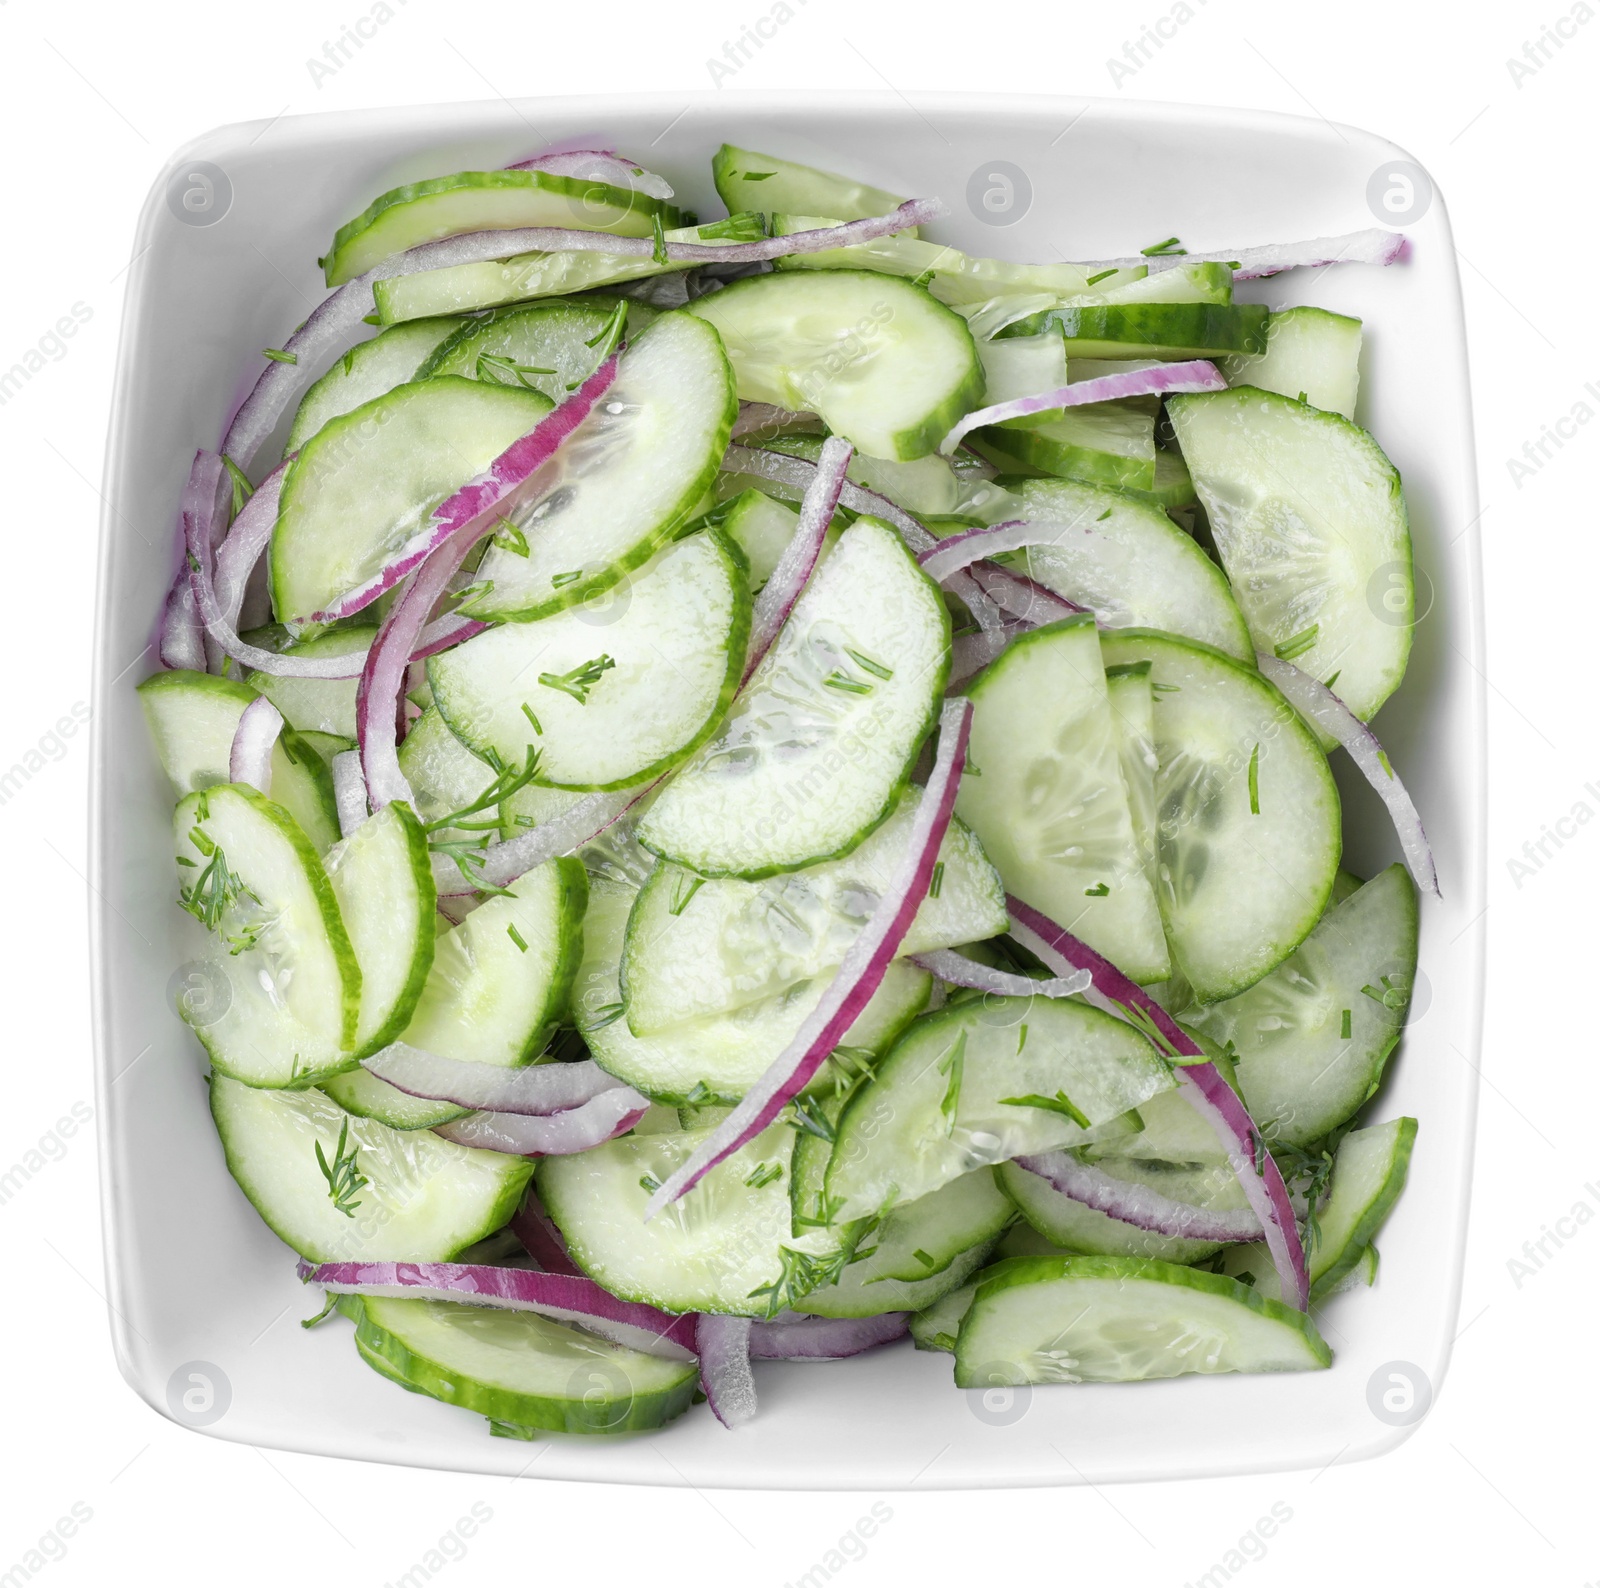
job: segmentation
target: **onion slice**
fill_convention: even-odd
[[[1340,742],[1387,807],[1408,866],[1418,886],[1440,898],[1441,893],[1435,860],[1418,810],[1371,727],[1359,719],[1330,688],[1280,658],[1259,653],[1257,659],[1260,670],[1303,716]]]
[[[1117,1179],[1092,1165],[1082,1163],[1065,1151],[1017,1157],[1017,1165],[1047,1181],[1055,1190],[1079,1203],[1139,1228],[1168,1237],[1232,1243],[1260,1240],[1263,1234],[1261,1220],[1249,1209],[1223,1212],[1205,1209],[1171,1199],[1146,1186]]]
[[[278,518],[282,491],[290,464],[287,460],[272,471],[244,504],[218,549],[213,576],[218,605],[229,628],[237,629],[250,576],[269,545]]]
[[[359,751],[354,750],[340,752],[334,756],[331,765],[336,808],[342,837],[348,837],[368,819],[369,809],[365,780],[362,776]]]
[[[476,1264],[389,1262],[339,1262],[315,1264],[302,1260],[297,1267],[300,1279],[330,1292],[398,1299],[427,1299],[535,1313],[585,1329],[624,1347],[685,1361],[695,1356],[693,1317],[669,1314],[647,1304],[622,1301],[588,1278],[527,1269]]]
[[[817,416],[807,411],[786,409],[776,405],[750,401],[740,401],[738,415],[732,428],[731,438],[735,439],[755,433],[780,430],[796,424],[818,425]]]
[[[799,521],[792,537],[756,601],[751,624],[751,632],[741,685],[747,682],[772,645],[815,567],[846,481],[846,470],[855,450],[849,442],[830,436],[823,444],[815,471],[802,499]]]
[[[674,191],[662,177],[621,158],[615,149],[599,140],[572,139],[548,148],[529,158],[507,166],[505,170],[536,170],[580,180],[593,180],[627,191],[639,192],[663,201],[673,199]]]
[[[546,1272],[581,1276],[581,1272],[572,1260],[560,1233],[546,1212],[531,1185],[522,1204],[510,1222],[510,1228],[531,1256]]]
[[[1409,253],[1405,234],[1374,228],[1357,232],[1284,244],[1268,244],[1230,251],[1133,256],[1097,261],[1085,267],[1092,270],[1149,267],[1152,273],[1192,263],[1225,263],[1233,266],[1235,280],[1257,279],[1295,268],[1319,268],[1341,263],[1355,263],[1385,266],[1405,259]]]
[[[965,435],[977,428],[1037,413],[1140,396],[1225,390],[1227,383],[1213,363],[1206,360],[1193,360],[1109,375],[998,403],[968,413],[951,429],[940,443],[939,452],[947,457],[957,449]]]
[[[914,962],[948,984],[980,990],[1000,996],[1013,996],[1062,998],[1084,993],[1092,987],[1093,977],[1088,970],[1078,970],[1068,976],[1039,980],[985,966],[953,950],[942,949],[911,956]]]
[[[700,1382],[712,1412],[725,1427],[732,1429],[753,1419],[757,1410],[757,1398],[751,1364],[752,1319],[745,1317],[703,1313],[698,1315],[696,1325],[696,1348],[700,1361]]]
[[[824,994],[785,1049],[697,1151],[653,1193],[644,1213],[647,1221],[694,1186],[712,1168],[769,1126],[821,1067],[875,993],[928,890],[939,847],[948,828],[965,762],[973,709],[968,699],[946,701],[940,718],[938,752],[911,828],[906,852]]]
[[[1302,1245],[1289,1192],[1264,1139],[1238,1097],[1195,1042],[1155,1000],[1105,958],[1037,910],[1008,894],[1006,904],[1012,920],[1012,936],[1060,973],[1088,970],[1094,980],[1088,995],[1093,1002],[1135,1025],[1166,1055],[1179,1061],[1175,1071],[1179,1089],[1215,1130],[1254,1213],[1259,1220],[1282,1285],[1282,1294],[1303,1312],[1308,1306],[1309,1284]]]
[[[230,749],[229,776],[230,782],[247,784],[266,796],[270,790],[272,753],[285,722],[278,709],[266,695],[259,695],[243,709]]]
[[[542,1117],[577,1108],[606,1092],[628,1089],[593,1061],[536,1064],[513,1068],[457,1060],[420,1049],[401,1041],[362,1061],[365,1069],[407,1095],[472,1109]]]
[[[836,1360],[851,1356],[904,1336],[908,1328],[910,1312],[891,1312],[861,1318],[841,1319],[785,1314],[771,1320],[755,1320],[749,1335],[749,1356],[758,1360]]]
[[[193,590],[191,571],[197,561],[210,576],[215,549],[226,527],[230,482],[222,458],[215,453],[203,450],[196,452],[180,503],[180,567],[164,605],[157,651],[166,668],[206,671],[209,659],[206,633]]]
[[[459,1145],[516,1156],[563,1156],[587,1151],[634,1127],[649,1106],[649,1100],[625,1085],[609,1088],[581,1105],[554,1113],[541,1115],[501,1112],[479,1112],[433,1127],[438,1135]]]

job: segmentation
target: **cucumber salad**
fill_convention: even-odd
[[[1366,1113],[1404,1028],[1417,959],[1419,895],[1439,886],[1418,814],[1368,722],[1404,678],[1412,632],[1412,549],[1398,473],[1355,417],[1362,323],[1321,309],[1235,302],[1234,282],[1310,264],[1390,265],[1405,245],[1389,231],[1195,254],[1171,238],[1119,259],[1037,265],[971,256],[924,237],[944,207],[725,144],[711,170],[726,219],[686,213],[662,179],[593,139],[387,191],[338,231],[322,263],[331,294],[267,361],[216,450],[198,452],[181,502],[179,566],[159,622],[160,670],[139,686],[157,757],[171,780],[183,1015],[208,1058],[210,1107],[232,1177],[326,1302],[368,1366],[403,1388],[480,1413],[499,1437],[652,1430],[702,1401],[730,1428],[755,1415],[760,1359],[835,1359],[882,1347],[948,1354],[961,1389],[1327,1368],[1313,1307],[1377,1275],[1377,1232],[1403,1188],[1418,1122]],[[1365,880],[1345,872],[1334,754],[1351,755],[1391,813],[1404,860]]]

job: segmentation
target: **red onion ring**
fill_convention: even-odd
[[[1017,1157],[1017,1165],[1047,1181],[1056,1191],[1081,1204],[1140,1229],[1170,1237],[1231,1243],[1261,1240],[1263,1232],[1260,1219],[1249,1209],[1229,1212],[1212,1211],[1169,1198],[1147,1186],[1119,1180],[1095,1166],[1082,1163],[1064,1151]]]
[[[694,1186],[712,1168],[769,1126],[823,1065],[877,989],[929,888],[938,851],[951,819],[971,729],[972,704],[962,699],[947,701],[940,716],[938,753],[911,827],[906,853],[829,985],[788,1046],[692,1156],[652,1194],[644,1215],[647,1221]]]
[[[281,713],[267,696],[259,695],[243,709],[230,749],[229,780],[234,783],[247,784],[266,796],[270,793],[272,752],[285,723]]]
[[[1391,817],[1408,866],[1419,887],[1442,897],[1435,860],[1418,810],[1371,727],[1359,719],[1329,687],[1279,658],[1258,652],[1258,667],[1302,715],[1339,741],[1383,801]]]
[[[1139,396],[1224,390],[1228,385],[1214,364],[1206,360],[1196,360],[1163,365],[1132,372],[1121,372],[994,404],[968,413],[944,436],[938,452],[949,457],[971,430],[1036,413]]]
[[[909,1312],[892,1312],[863,1318],[839,1319],[786,1314],[771,1320],[755,1320],[749,1334],[749,1356],[755,1360],[838,1360],[899,1339],[908,1331]]]
[[[586,1151],[633,1128],[649,1106],[649,1100],[628,1087],[612,1087],[578,1106],[547,1115],[493,1112],[479,1112],[433,1127],[437,1135],[462,1146],[523,1157],[570,1155]]]
[[[365,782],[361,771],[359,750],[341,751],[333,757],[331,768],[337,813],[342,837],[348,837],[369,818],[369,805]]]
[[[1385,266],[1408,258],[1408,243],[1404,234],[1373,228],[1353,233],[1292,243],[1260,245],[1232,251],[1133,256],[1092,262],[1084,267],[1090,270],[1135,268],[1143,265],[1155,272],[1192,263],[1226,263],[1234,266],[1234,280],[1249,280],[1273,275],[1292,268],[1319,268],[1341,263],[1357,263]]]
[[[1093,977],[1089,1000],[1126,1020],[1136,1008],[1172,1055],[1201,1062],[1181,1063],[1174,1069],[1180,1091],[1215,1130],[1249,1202],[1259,1220],[1282,1284],[1283,1295],[1303,1312],[1308,1306],[1309,1282],[1294,1209],[1282,1175],[1242,1102],[1198,1046],[1157,1002],[1105,958],[1037,910],[1008,894],[1013,936],[1048,965],[1064,973],[1087,969]]]
[[[757,1411],[757,1399],[751,1364],[751,1318],[701,1313],[696,1320],[696,1348],[700,1361],[700,1382],[712,1412],[725,1427],[733,1429],[753,1419]]]
[[[1063,998],[1087,992],[1093,984],[1092,973],[1081,969],[1068,976],[1041,980],[1006,972],[978,963],[952,949],[941,949],[911,956],[912,960],[947,984],[980,990],[1000,996]]]
[[[674,190],[658,175],[621,158],[615,149],[597,142],[574,139],[559,147],[552,146],[534,156],[502,168],[508,170],[536,170],[580,180],[593,180],[627,191],[640,192],[664,202],[674,197]]]
[[[297,1269],[300,1279],[330,1292],[398,1299],[428,1299],[535,1313],[582,1328],[625,1347],[679,1360],[694,1358],[694,1318],[669,1314],[646,1304],[621,1301],[588,1278],[527,1269],[461,1263],[345,1262],[315,1264],[302,1260]]]
[[[627,1089],[593,1061],[535,1064],[512,1068],[462,1061],[435,1054],[399,1041],[362,1061],[365,1069],[407,1095],[444,1102],[471,1109],[518,1115],[546,1116],[577,1108],[606,1092]]]
[[[782,429],[797,423],[818,424],[817,416],[806,411],[790,410],[775,405],[741,400],[738,416],[731,431],[731,440],[754,433]]]
[[[573,1262],[560,1233],[545,1211],[534,1189],[530,1186],[522,1204],[510,1222],[510,1228],[534,1260],[547,1272],[580,1276],[581,1272]]]
[[[269,545],[278,517],[282,490],[291,459],[286,460],[273,470],[245,503],[218,549],[212,579],[219,607],[229,628],[237,629],[250,576]]]
[[[216,453],[197,451],[180,503],[180,567],[164,605],[157,651],[164,666],[205,672],[211,659],[211,645],[200,617],[190,576],[191,558],[199,561],[209,573],[215,550],[226,528],[231,483],[222,459]]]

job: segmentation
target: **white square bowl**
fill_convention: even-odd
[[[708,158],[723,139],[814,163],[908,195],[944,195],[952,211],[933,234],[968,250],[1022,260],[1118,256],[1175,233],[1196,250],[1337,234],[1370,226],[1369,179],[1404,152],[1370,134],[1313,120],[1235,111],[1029,97],[826,94],[712,94],[531,101],[308,117],[218,129],[186,149],[148,199],[135,247],[113,412],[99,592],[92,820],[95,1006],[112,1334],[123,1375],[155,1408],[225,1438],[286,1449],[497,1474],[525,1471],[531,1451],[488,1436],[482,1418],[399,1390],[359,1363],[342,1318],[306,1334],[297,1321],[318,1299],[229,1178],[208,1116],[200,1053],[166,998],[167,980],[184,956],[170,862],[170,796],[150,751],[133,686],[156,665],[145,648],[176,561],[171,526],[194,448],[213,445],[261,361],[322,296],[316,261],[338,224],[397,182],[515,160],[544,139],[600,130],[673,182],[683,203],[717,214]],[[1485,751],[1481,582],[1464,334],[1451,230],[1435,195],[1403,266],[1295,272],[1244,290],[1274,305],[1310,301],[1364,318],[1368,337],[1361,417],[1403,473],[1424,591],[1409,678],[1379,726],[1429,825],[1443,881],[1444,901],[1425,900],[1416,1014],[1373,1117],[1410,1113],[1422,1122],[1408,1189],[1384,1233],[1377,1287],[1335,1299],[1318,1314],[1336,1357],[1326,1373],[1043,1388],[1000,1408],[952,1387],[950,1358],[898,1346],[839,1364],[763,1364],[760,1419],[732,1435],[699,1409],[657,1434],[608,1440],[550,1436],[535,1476],[710,1487],[865,1488],[1051,1485],[1311,1467],[1378,1454],[1409,1429],[1372,1409],[1393,1365],[1437,1391],[1455,1334],[1473,1138],[1483,965]],[[1397,855],[1379,802],[1342,767],[1351,866],[1368,874]],[[222,171],[232,200],[215,224],[197,225],[169,200],[198,160]],[[218,1389],[208,1411],[182,1408],[197,1362]]]

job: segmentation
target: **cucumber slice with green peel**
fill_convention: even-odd
[[[430,825],[432,837],[437,841],[482,840],[482,831],[462,828],[431,828],[433,824],[476,804],[497,776],[489,765],[466,747],[452,732],[437,707],[429,706],[413,724],[398,749],[398,763],[412,790],[415,806],[424,824]],[[464,819],[476,821],[485,819],[489,812]]]
[[[735,1103],[782,1053],[825,990],[825,979],[797,984],[776,997],[750,1002],[724,1014],[682,1023],[645,1038],[635,1037],[624,1018],[619,976],[628,920],[638,889],[622,882],[599,879],[590,882],[589,905],[584,922],[584,956],[574,989],[573,1008],[577,1027],[595,1060],[610,1073],[655,1100],[678,1105]],[[905,960],[895,960],[869,1004],[846,1033],[842,1044],[855,1057],[873,1057],[887,1048],[926,1005],[933,978]],[[821,1090],[835,1082],[836,1067],[828,1063],[815,1076],[807,1091]]]
[[[1106,671],[1106,689],[1116,733],[1117,750],[1139,862],[1152,890],[1158,882],[1155,779],[1159,764],[1154,749],[1153,700],[1149,664],[1140,662],[1112,668]]]
[[[353,347],[307,390],[298,407],[285,448],[285,457],[299,450],[326,424],[401,385],[418,378],[418,371],[434,350],[464,323],[457,317],[444,315],[386,329],[370,340]]]
[[[1103,631],[1100,642],[1108,665],[1151,660],[1157,776],[1159,902],[1175,964],[1201,1001],[1213,1002],[1239,994],[1288,957],[1317,923],[1331,889],[1341,850],[1340,803],[1328,764],[1314,736],[1280,694],[1254,670],[1208,646],[1152,630]]]
[[[1264,353],[1227,359],[1222,367],[1230,386],[1248,386],[1294,398],[1353,421],[1358,392],[1362,321],[1307,305],[1270,314],[1267,324],[1267,344]]]
[[[771,648],[744,687],[717,735],[680,768],[639,823],[638,840],[648,849],[704,875],[760,878],[849,853],[890,813],[939,707],[949,669],[950,620],[942,595],[920,570],[898,534],[880,521],[863,517],[843,534],[826,564],[815,574]]]
[[[1057,331],[1047,331],[1039,335],[977,342],[977,349],[985,378],[984,405],[992,405],[1064,387],[1068,381],[1065,342]]]
[[[1364,885],[1364,879],[1341,867],[1336,876],[1329,902],[1329,908],[1341,903]]]
[[[287,812],[245,784],[224,784],[184,797],[174,812],[174,838],[182,903],[218,940],[211,973],[225,982],[227,998],[210,997],[193,1027],[218,1071],[258,1087],[302,1086],[354,1064],[362,976],[327,873],[306,835]]]
[[[1216,1043],[1226,1043],[1237,1056],[1239,1088],[1268,1142],[1303,1148],[1352,1117],[1376,1090],[1404,1027],[1416,973],[1418,946],[1418,907],[1415,889],[1405,869],[1396,863],[1328,910],[1303,942],[1282,964],[1235,998],[1184,1012],[1182,1018]]]
[[[538,621],[502,623],[429,660],[428,675],[435,706],[459,740],[491,764],[518,765],[537,755],[536,783],[568,789],[611,791],[654,778],[681,762],[716,730],[741,682],[752,604],[737,552],[717,531],[708,529],[670,545],[616,587],[605,624],[586,608],[564,610]]]
[[[995,1243],[992,1237],[956,1257],[937,1272],[920,1279],[904,1280],[872,1275],[875,1259],[867,1259],[848,1265],[838,1282],[808,1293],[799,1300],[804,1309],[824,1317],[853,1318],[877,1316],[887,1312],[916,1311],[935,1305],[941,1298],[959,1289],[989,1261]]]
[[[681,218],[676,207],[637,191],[613,187],[590,178],[566,177],[540,170],[463,171],[397,187],[381,195],[366,210],[339,229],[325,259],[320,260],[328,287],[337,286],[377,266],[391,255],[442,237],[487,231],[542,227],[604,231],[617,236],[648,237],[657,218],[664,225],[678,225]]]
[[[709,1129],[624,1136],[579,1154],[541,1159],[536,1182],[543,1205],[560,1230],[575,1263],[617,1297],[650,1303],[672,1312],[700,1311],[749,1316],[766,1315],[767,1301],[756,1292],[778,1281],[782,1264],[780,1247],[790,1234],[787,1171],[792,1131],[782,1123],[769,1128],[707,1173],[694,1190],[646,1225],[642,1214],[650,1196],[710,1135]]]
[[[840,1118],[826,1175],[826,1194],[837,1221],[875,1215],[896,1201],[911,1201],[972,1170],[1023,1155],[1081,1144],[1107,1123],[1175,1084],[1168,1066],[1130,1025],[1074,1001],[988,997],[919,1017],[851,1097]]]
[[[683,270],[682,264],[656,260],[653,255],[576,251],[534,252],[387,278],[374,283],[373,290],[380,322],[386,326],[432,316],[465,314],[609,287]],[[664,241],[708,244],[759,241],[763,235],[760,215],[735,215],[724,221],[696,227],[669,228],[663,232]]]
[[[1172,1263],[1193,1263],[1219,1250],[1218,1243],[1162,1235],[1142,1229],[1061,1194],[1044,1178],[1009,1162],[998,1169],[999,1182],[1029,1225],[1051,1246],[1080,1254],[1153,1258]]]
[[[770,578],[798,528],[799,514],[797,509],[752,487],[744,490],[731,499],[718,526],[725,537],[737,547],[745,560],[747,588],[753,596],[761,590]],[[839,530],[829,528],[818,560],[825,558],[837,542]]]
[[[273,1232],[307,1261],[444,1261],[505,1224],[518,1205],[533,1171],[529,1160],[455,1145],[428,1131],[398,1133],[375,1121],[350,1115],[317,1089],[269,1091],[216,1074],[210,1081],[210,1105],[231,1174]]]
[[[840,965],[903,859],[922,794],[907,788],[894,797],[893,814],[847,857],[755,882],[729,878],[707,879],[670,863],[658,866],[640,892],[630,916],[621,972],[627,1023],[641,1037],[787,993]],[[941,845],[936,870],[939,885],[922,902],[898,950],[906,956],[992,937],[1007,927],[1003,885],[971,830],[953,819]]]
[[[1154,1165],[1158,1169],[1186,1170],[1228,1165],[1228,1154],[1209,1119],[1193,1106],[1186,1093],[1175,1090],[1157,1095],[1139,1107],[1137,1129],[1113,1139],[1102,1139],[1079,1150],[1085,1159],[1105,1166],[1113,1157]],[[1235,1061],[1200,1032],[1185,1025],[1185,1032],[1196,1039],[1222,1076],[1235,1091],[1239,1091]],[[1230,1169],[1224,1183],[1231,1185],[1232,1175]],[[1217,1205],[1208,1195],[1206,1206]],[[1109,1171],[1121,1175],[1121,1168]]]
[[[1036,334],[1055,329],[1065,338],[1068,359],[1153,359],[1162,361],[1213,359],[1226,354],[1259,354],[1266,350],[1269,310],[1263,305],[1160,300],[1058,307],[1014,321],[997,332],[999,338]]]
[[[847,465],[847,476],[852,482],[880,494],[922,519],[964,514],[973,495],[973,486],[956,472],[948,459],[936,454],[904,461],[874,457],[858,450]],[[762,441],[762,448],[816,463],[820,457],[824,438],[815,434],[779,435]],[[987,483],[979,480],[980,489]]]
[[[436,894],[427,839],[414,813],[398,800],[373,815],[327,855],[326,869],[361,972],[360,1001],[353,1056],[360,1058],[373,1054],[400,1036],[411,1019],[434,959]]]
[[[974,706],[967,773],[962,779],[956,809],[977,835],[1009,892],[1041,910],[1141,983],[1164,980],[1171,970],[1158,906],[1135,836],[1094,616],[1085,612],[1020,635],[966,690]]]
[[[1095,290],[1097,302],[1109,305],[1124,304],[1187,304],[1228,305],[1233,302],[1233,271],[1226,263],[1208,261],[1195,261],[1168,269],[1150,272],[1128,283],[1109,279]],[[1094,354],[1082,353],[1073,357],[1093,358]]]
[[[965,1388],[1032,1383],[1129,1382],[1197,1373],[1302,1371],[1330,1366],[1331,1354],[1307,1314],[1256,1295],[1251,1289],[1223,1276],[1144,1258],[1072,1256],[1012,1259],[989,1270],[961,1324],[956,1344],[955,1382]]]
[[[1341,1140],[1334,1156],[1328,1198],[1319,1211],[1314,1229],[1308,1226],[1305,1236],[1306,1258],[1313,1305],[1354,1283],[1372,1284],[1378,1259],[1372,1242],[1404,1188],[1418,1127],[1416,1119],[1402,1118],[1352,1131]],[[1252,1286],[1263,1296],[1279,1300],[1280,1286],[1274,1265],[1262,1242],[1231,1248],[1222,1262],[1222,1272]]]
[[[1005,421],[973,432],[981,445],[991,443],[1003,453],[1051,476],[1148,491],[1155,485],[1155,420],[1150,411],[1136,402],[1114,401],[1056,410]]]
[[[696,301],[687,310],[718,329],[733,367],[740,398],[818,414],[832,431],[872,457],[911,460],[932,453],[957,420],[981,401],[983,378],[971,334],[963,320],[914,283],[868,270],[777,272],[747,277]]]
[[[597,303],[548,302],[458,322],[458,330],[438,345],[416,372],[417,379],[451,375],[537,390],[558,404],[595,369],[597,346],[613,317],[611,308]]]
[[[1409,657],[1415,613],[1411,539],[1399,475],[1372,437],[1339,415],[1249,386],[1231,391],[1173,398],[1168,411],[1225,567],[1258,651],[1277,655],[1330,686],[1358,717],[1367,721],[1400,683]]]
[[[337,754],[357,748],[355,740],[338,735],[311,730],[297,735],[331,771],[332,760]]]
[[[527,1064],[543,1051],[553,1027],[566,1016],[573,981],[582,952],[582,921],[586,899],[586,878],[581,862],[569,857],[544,863],[515,881],[513,893],[488,899],[435,939],[432,964],[400,1041],[450,1059],[510,1068]],[[344,1108],[402,1131],[417,1130],[459,1119],[470,1111],[448,1103],[411,1096],[361,1068],[328,1080],[323,1089]]]
[[[522,544],[502,533],[490,544],[475,577],[489,588],[460,609],[472,618],[530,620],[550,615],[608,589],[653,557],[673,532],[691,521],[715,479],[737,410],[731,373],[715,333],[690,314],[663,314],[622,353],[615,382],[571,440],[539,471],[538,485],[509,516]]]
[[[884,190],[805,165],[724,143],[712,157],[712,178],[719,196],[731,214],[748,209],[764,212],[792,211],[837,217],[821,224],[827,225],[889,214],[906,201]]]
[[[1189,471],[1181,456],[1176,452],[1161,450],[1159,443],[1154,462],[1154,483],[1149,490],[1123,487],[1128,493],[1148,502],[1166,512],[1192,508],[1197,503],[1197,494]]]
[[[353,741],[357,736],[356,705],[357,678],[328,680],[284,676],[260,671],[249,671],[244,680],[254,690],[269,697],[291,727],[303,732],[314,731]],[[364,655],[377,635],[377,626],[350,626],[281,648],[283,654],[301,657]]]
[[[970,1306],[983,1272],[981,1268],[976,1274],[914,1314],[909,1321],[909,1332],[916,1349],[953,1353],[960,1323]]]
[[[308,441],[287,473],[269,554],[272,602],[280,623],[304,623],[373,582],[381,571],[424,533],[435,509],[462,485],[484,471],[511,443],[531,431],[553,405],[541,393],[452,377],[403,384],[326,425]]]
[[[578,1434],[614,1434],[658,1428],[675,1418],[693,1401],[699,1365],[630,1349],[537,1314],[432,1300],[360,1298],[355,1339],[359,1351],[369,1365],[404,1388],[484,1415],[495,1425],[517,1430],[542,1430]]]
[[[239,681],[186,669],[158,672],[137,687],[156,753],[177,797],[229,782],[231,744],[244,710],[256,697],[258,691]],[[314,748],[286,727],[272,750],[270,788],[272,800],[290,813],[320,855],[338,841],[340,831],[330,771]]]

